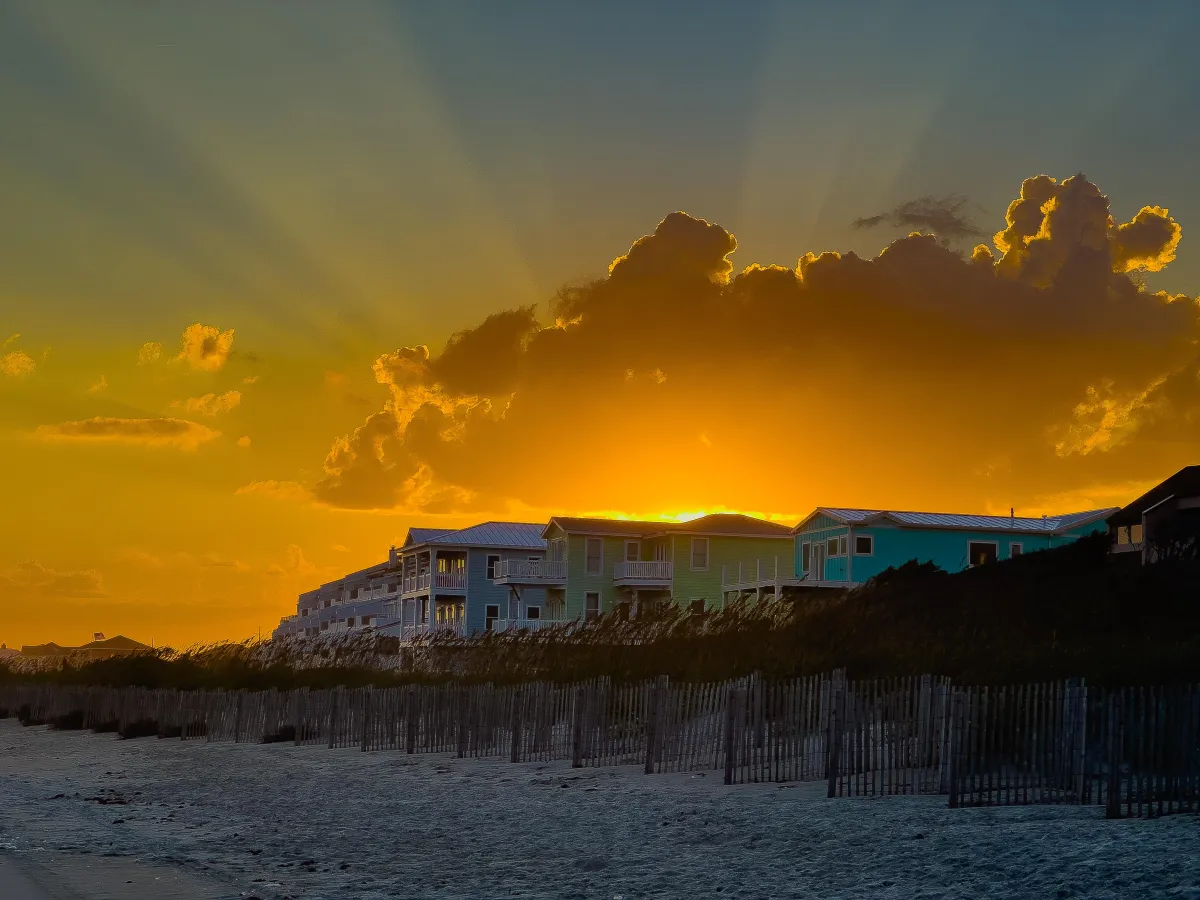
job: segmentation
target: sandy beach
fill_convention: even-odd
[[[1097,808],[1045,807],[949,810],[941,797],[826,800],[821,784],[724,786],[715,772],[646,777],[634,768],[573,770],[568,766],[290,746],[214,744],[151,739],[122,742],[108,735],[26,728],[6,719],[0,723],[0,873],[23,872],[22,890],[32,898],[334,898],[554,898],[731,897],[910,898],[1151,897],[1200,898],[1200,820],[1182,815],[1155,821],[1106,821]]]

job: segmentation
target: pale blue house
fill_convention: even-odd
[[[534,629],[549,624],[544,587],[519,587],[495,583],[504,565],[542,563],[546,550],[542,524],[503,522],[487,522],[462,529],[450,530],[411,528],[402,546],[395,551],[399,559],[400,591],[386,623],[376,629],[381,633],[409,637],[435,630],[448,630],[464,636],[493,630]]]
[[[902,565],[908,561],[933,562],[948,573],[1070,543],[1090,533],[1107,531],[1106,519],[1116,510],[1110,508],[1043,517],[992,516],[841,508],[818,508],[796,526],[795,533],[794,585],[837,586],[857,586],[890,567]]]

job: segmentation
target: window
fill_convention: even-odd
[[[537,563],[542,561],[542,557],[534,555],[527,556],[527,561],[531,563]]]
[[[349,595],[351,600],[357,599],[359,595],[359,590],[360,589],[356,588],[351,590]]]
[[[1120,545],[1126,545],[1130,543],[1129,526],[1119,526],[1117,532],[1117,543]]]
[[[1143,526],[1139,524],[1137,525],[1130,526],[1130,541],[1134,544],[1140,544],[1143,540]]]
[[[691,540],[691,569],[694,571],[707,571],[709,563],[709,539],[693,537]]]
[[[973,541],[969,542],[968,553],[970,566],[977,566],[996,562],[998,547],[996,542]]]
[[[495,620],[499,618],[499,604],[489,604],[485,606],[485,630],[491,631]]]
[[[486,577],[490,580],[497,578],[497,571],[501,557],[498,555],[488,555],[486,559]]]
[[[373,616],[361,616],[360,619],[360,624],[365,627],[371,625],[372,620]]]
[[[429,598],[426,597],[421,598],[420,611],[420,624],[425,624],[428,622],[429,602]]]
[[[323,622],[322,624],[321,622],[320,630],[323,632],[328,630],[329,626],[329,622]]]
[[[666,561],[667,557],[667,547],[665,543],[659,543],[654,546],[654,561]]]
[[[560,538],[551,541],[549,546],[551,561],[560,562],[566,560],[566,541]]]
[[[847,553],[848,540],[846,536],[842,536],[840,539],[840,555],[844,556],[848,554]]]
[[[807,572],[810,570],[811,550],[811,542],[804,542],[802,545],[802,563],[801,572]]]
[[[1013,542],[1010,546],[1010,557],[1016,557],[1022,555],[1023,551],[1023,544],[1020,542]]]
[[[530,620],[540,620],[541,607],[537,606],[528,606],[526,610],[526,618]]]
[[[827,540],[826,555],[832,557],[838,555],[838,539],[835,537]]]
[[[387,585],[387,593],[395,593],[398,589],[400,582],[397,581],[393,582],[389,582]]]
[[[640,542],[636,540],[630,540],[625,542],[625,561],[638,561],[640,557]]]
[[[354,627],[355,621],[354,617],[348,617],[346,620],[346,627],[350,628]]]
[[[301,610],[301,616],[306,618],[309,614],[309,609],[305,608]]]
[[[704,612],[705,608],[705,601],[701,598],[690,598],[688,605],[688,609],[691,614],[699,614]]]
[[[589,620],[597,618],[600,614],[600,596],[599,592],[585,592],[585,619]]]
[[[855,555],[873,555],[873,536],[869,535],[855,535]]]
[[[602,570],[602,539],[590,537],[586,539],[586,557],[585,574],[593,576],[601,575]]]

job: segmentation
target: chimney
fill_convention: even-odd
[[[1010,519],[1014,519],[1015,517],[1015,508],[1011,507],[1010,508]]]

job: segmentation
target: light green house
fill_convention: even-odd
[[[497,570],[496,584],[507,584],[517,592],[526,587],[546,588],[547,618],[568,621],[614,611],[624,603],[631,612],[669,601],[682,605],[701,604],[707,608],[719,608],[723,601],[723,582],[731,569],[753,564],[755,560],[780,558],[790,563],[794,548],[791,528],[740,514],[716,514],[681,523],[615,520],[600,518],[553,517],[541,533],[547,544],[545,561],[512,563]]]

